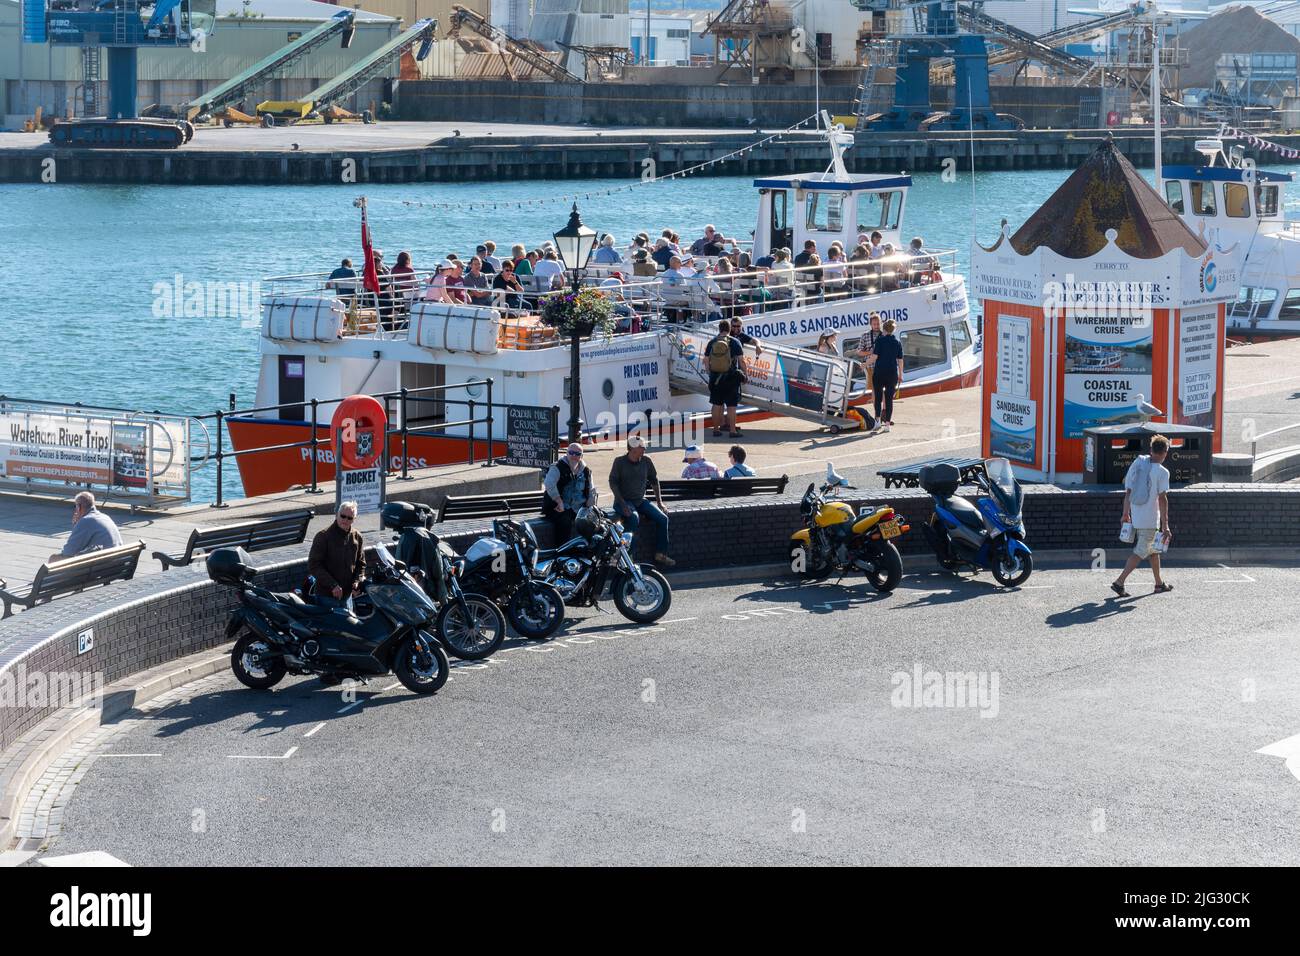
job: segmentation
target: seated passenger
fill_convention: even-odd
[[[705,459],[703,452],[698,445],[689,445],[685,450],[685,456],[683,460],[685,464],[681,477],[685,479],[706,479],[719,480],[722,476],[715,465]]]
[[[447,278],[453,269],[450,260],[443,259],[435,267],[434,275],[429,278],[422,297],[424,301],[450,303],[456,301],[449,292],[447,286]]]
[[[614,265],[621,264],[623,260],[618,251],[614,248],[615,238],[612,234],[606,233],[601,239],[599,248],[595,252],[592,258],[592,263],[600,265]]]

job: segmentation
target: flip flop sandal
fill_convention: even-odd
[[[1163,583],[1158,585],[1153,589],[1153,593],[1164,593],[1171,592],[1174,588],[1173,584]]]
[[[1119,597],[1129,597],[1130,595],[1122,585],[1112,583],[1110,586],[1111,590]]]

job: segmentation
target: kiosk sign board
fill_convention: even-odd
[[[1153,324],[1150,315],[1112,314],[1097,315],[1066,315],[1064,348],[1065,376],[1064,438],[1083,438],[1084,428],[1138,421],[1138,394],[1150,399],[1152,395]]]

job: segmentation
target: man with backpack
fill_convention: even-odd
[[[743,348],[740,341],[729,334],[730,324],[726,319],[718,322],[718,334],[705,346],[705,360],[708,370],[713,436],[720,437],[724,414],[730,437],[735,438],[743,436],[736,425],[735,417],[744,376],[739,363],[743,355]]]

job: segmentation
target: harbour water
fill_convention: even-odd
[[[635,232],[674,228],[689,242],[711,221],[727,235],[747,239],[754,226],[757,199],[750,177],[695,177],[606,192],[629,184],[627,180],[477,183],[471,186],[409,184],[353,186],[201,186],[0,185],[0,237],[13,269],[0,328],[4,329],[4,359],[0,363],[0,395],[194,414],[225,408],[232,391],[241,405],[253,403],[257,366],[259,280],[265,276],[330,270],[346,255],[360,263],[359,214],[352,201],[363,192],[370,198],[372,233],[390,263],[404,249],[423,270],[451,251],[468,258],[477,243],[491,237],[506,251],[516,240],[533,248],[567,222],[567,204],[528,201],[575,194],[585,221],[594,229],[614,233],[621,248]],[[980,242],[993,242],[1003,217],[1016,227],[1062,182],[1067,172],[1047,170],[979,174],[973,202],[969,172],[917,174],[907,205],[905,235],[921,235],[930,249],[956,249],[959,269],[966,271],[973,225]],[[218,315],[196,307],[193,283],[238,283]],[[209,499],[216,485],[210,468],[195,475],[195,498]],[[1300,192],[1291,184],[1285,198],[1292,215],[1300,204]],[[456,202],[456,209],[413,205]]]

